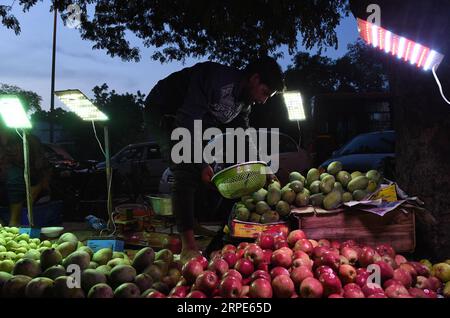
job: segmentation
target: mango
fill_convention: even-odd
[[[332,191],[324,197],[323,201],[323,205],[325,209],[330,210],[337,208],[338,206],[342,201],[342,196],[340,192],[338,191]]]
[[[96,285],[95,285],[89,290],[87,298],[114,298],[114,292],[110,286],[104,283],[100,283]]]
[[[279,201],[276,206],[276,211],[278,212],[279,216],[283,217],[289,215],[290,211],[290,206],[287,202],[283,201]]]
[[[367,187],[369,183],[369,179],[367,177],[363,176],[359,176],[357,177],[352,179],[349,183],[347,187],[349,191],[349,192],[353,192],[356,190],[365,190]]]
[[[293,190],[294,190],[295,193],[298,193],[302,191],[303,189],[303,183],[299,181],[293,181],[291,182],[289,187]]]
[[[263,188],[252,194],[252,198],[254,202],[264,201],[265,200],[268,193],[268,191]]]
[[[266,198],[268,206],[275,206],[281,199],[281,190],[274,188],[273,188],[269,191],[268,190],[267,198]]]
[[[92,260],[100,265],[105,265],[110,261],[112,257],[112,253],[113,253],[111,248],[102,248],[93,254],[92,259]]]
[[[264,201],[260,201],[256,203],[255,210],[256,213],[261,215],[270,210],[270,208],[268,204]]]
[[[291,204],[295,201],[296,195],[295,191],[290,188],[283,188],[281,192],[281,199],[286,202],[290,204]]]
[[[306,181],[307,179],[307,185],[310,186],[314,181],[318,181],[320,176],[320,173],[318,169],[314,168],[313,168],[308,171]]]
[[[154,250],[150,247],[146,247],[137,252],[133,260],[132,265],[139,273],[143,271],[146,268],[154,263],[155,259],[159,259],[163,257],[162,253],[156,254],[155,254]],[[173,261],[173,254],[169,255],[169,253],[165,252],[163,252],[167,254],[166,258],[170,259],[171,257]]]
[[[305,182],[305,178],[301,173],[294,171],[289,174],[289,182],[298,181],[299,181],[303,183]]]
[[[335,162],[330,163],[327,168],[327,172],[332,175],[336,175],[338,173],[342,170],[342,163],[338,161],[333,161]]]

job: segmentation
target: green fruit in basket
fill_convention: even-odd
[[[367,187],[369,183],[369,179],[367,177],[363,176],[358,176],[350,181],[347,187],[349,191],[349,192],[353,192],[356,190],[365,190]]]
[[[298,193],[302,191],[304,187],[302,182],[298,181],[293,181],[291,182],[289,187],[293,190],[294,190],[295,193]]]
[[[52,247],[52,243],[50,241],[46,240],[45,240],[41,242],[40,245],[42,247],[48,247],[48,248]]]
[[[13,271],[13,275],[24,275],[33,278],[37,276],[41,273],[41,270],[39,265],[37,261],[32,259],[20,259],[15,265]]]
[[[64,242],[56,247],[56,250],[61,254],[64,259],[66,257],[77,249],[76,248],[77,245],[71,242]]]
[[[436,277],[444,283],[446,283],[450,281],[450,265],[446,263],[440,263],[433,265],[432,270],[432,273],[433,271],[435,277]]]
[[[28,234],[24,233],[23,233],[19,235],[14,238],[15,241],[18,242],[22,241],[22,240],[26,242],[30,241],[28,240],[30,239]]]
[[[328,173],[322,173],[319,178],[320,181],[322,181],[325,177],[330,176],[332,176]]]
[[[270,189],[274,187],[278,189],[281,189],[281,184],[277,181],[273,180],[275,181],[273,181],[269,184],[268,189]]]
[[[252,198],[254,202],[263,201],[264,201],[268,192],[268,191],[263,188],[257,191],[252,194]]]
[[[376,170],[370,170],[366,173],[366,177],[373,181],[377,184],[381,181],[381,174]]]
[[[315,206],[320,207],[323,205],[324,195],[322,193],[318,193],[310,196],[310,201],[311,205]]]
[[[297,194],[295,200],[295,205],[299,207],[303,207],[308,205],[309,203],[310,198],[309,191],[306,189],[305,188],[302,192]]]
[[[359,171],[355,171],[351,173],[351,178],[352,180],[360,176],[364,176],[365,175],[361,172]]]
[[[61,265],[56,265],[46,269],[41,276],[43,277],[47,277],[53,280],[54,280],[59,277],[64,276],[66,275],[66,271],[64,267]]]
[[[101,283],[106,283],[107,281],[105,274],[99,272],[94,269],[87,269],[82,273],[81,278],[81,286],[85,293],[88,293],[91,288],[95,285]]]
[[[375,192],[378,187],[378,185],[375,181],[371,180],[370,180],[366,189],[367,192],[370,193],[371,193]]]
[[[353,197],[351,193],[349,192],[344,192],[342,195],[342,201],[344,202],[348,202],[353,200]]]
[[[2,290],[2,295],[3,297],[12,298],[24,298],[25,296],[25,292],[27,284],[32,280],[32,278],[27,276],[21,275],[12,276],[9,280],[4,283]]]
[[[261,218],[260,223],[265,224],[278,222],[280,217],[278,213],[274,211],[269,211],[265,213],[261,216]]]
[[[11,260],[7,259],[7,260],[0,261],[0,272],[2,272],[11,273],[14,267],[14,262]]]
[[[335,183],[335,179],[332,175],[328,175],[330,176],[326,176],[321,182],[320,180],[319,188],[322,193],[326,194],[330,193],[333,189],[334,183]]]
[[[140,298],[141,293],[139,287],[133,283],[124,283],[117,287],[114,292],[114,298]]]
[[[339,182],[335,182],[333,187],[333,191],[338,191],[342,193],[340,194],[344,193],[344,190],[342,184]]]
[[[97,267],[96,270],[97,271],[104,274],[104,275],[109,276],[110,271],[111,273],[112,268],[110,266],[106,265],[101,265]]]
[[[343,187],[347,187],[348,183],[350,182],[352,178],[350,174],[346,171],[340,171],[336,176],[337,181],[341,183]]]
[[[87,298],[114,298],[114,292],[110,286],[106,284],[102,283],[101,283],[94,286],[89,290]]]
[[[307,179],[307,185],[310,185],[315,181],[319,180],[320,173],[318,169],[314,168],[313,168],[308,171],[306,181]]]
[[[367,195],[368,193],[364,190],[355,190],[352,195],[354,200],[356,201],[360,201],[364,199]]]
[[[315,180],[317,181],[311,182],[313,183],[309,186],[309,190],[311,194],[316,194],[320,192],[320,187],[321,181]]]
[[[129,265],[117,265],[111,270],[110,275],[110,280],[112,284],[112,287],[116,287],[124,283],[133,282],[136,276],[136,272],[135,268]]]
[[[289,215],[290,211],[290,207],[289,203],[288,203],[284,201],[279,201],[276,206],[276,211],[278,212],[279,216],[283,217]]]
[[[58,250],[52,248],[48,248],[44,250],[43,250],[40,256],[40,258],[41,268],[44,270],[55,265],[61,264],[63,258],[61,254]]]
[[[53,280],[49,278],[45,277],[39,277],[32,279],[27,285],[25,291],[25,296],[28,298],[36,298],[51,297],[51,292],[53,285]]]
[[[87,252],[81,251],[75,251],[66,257],[63,261],[63,266],[67,269],[69,265],[78,265],[81,270],[84,270],[88,268],[90,261],[90,256]]]
[[[2,289],[4,285],[7,281],[13,277],[11,274],[3,271],[0,271],[0,299],[2,296]]]
[[[92,258],[94,253],[93,253],[92,249],[87,246],[82,246],[80,247],[76,250],[81,251],[87,252],[90,256]]]
[[[305,179],[305,178],[301,173],[294,171],[295,172],[291,172],[289,176],[289,182],[295,181],[299,181],[303,183],[304,183]]]
[[[112,249],[110,248],[103,248],[94,253],[92,260],[100,265],[105,265],[111,260],[112,256]]]
[[[255,210],[256,213],[261,215],[270,210],[270,208],[268,204],[264,201],[260,201],[256,203]]]
[[[241,208],[237,209],[236,214],[236,219],[240,220],[245,222],[249,220],[250,216],[250,212],[247,208],[243,207],[245,208]]]
[[[420,263],[424,265],[431,271],[433,265],[432,264],[428,259],[424,259],[420,260]]]
[[[332,175],[336,175],[338,173],[342,170],[342,163],[338,161],[333,161],[335,162],[330,163],[327,168],[327,172]]]
[[[342,201],[342,196],[340,192],[338,191],[332,191],[324,197],[323,201],[323,205],[325,209],[329,210],[337,208],[338,206]]]
[[[295,191],[290,188],[283,188],[281,191],[281,199],[286,202],[290,204],[291,204],[295,201],[296,195]]]
[[[275,206],[281,199],[281,190],[273,188],[268,192],[267,197],[267,204],[270,206]]]
[[[140,273],[146,268],[154,263],[156,255],[154,251],[151,247],[147,247],[138,251],[135,256],[132,263],[132,266]]]
[[[91,261],[89,264],[88,269],[95,269],[100,266],[95,262]]]
[[[245,206],[248,210],[252,212],[253,211],[255,210],[255,204],[254,200],[250,198],[251,199],[246,199],[245,203],[244,201]]]
[[[39,260],[40,258],[40,252],[36,250],[32,249],[31,249],[25,253],[24,258],[28,258],[36,260]]]
[[[444,289],[443,290],[443,296],[446,298],[450,298],[450,282],[447,282],[445,285]]]
[[[260,215],[256,213],[251,213],[250,218],[250,222],[255,223],[260,223],[261,219],[261,215]]]
[[[235,204],[235,210],[239,209],[240,208],[246,208],[245,204],[241,202],[239,202]]]
[[[61,244],[65,242],[70,242],[76,245],[74,246],[77,247],[79,241],[77,237],[72,233],[68,232],[61,235],[57,242],[59,244]]]

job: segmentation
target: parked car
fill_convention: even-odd
[[[124,193],[133,196],[141,194],[156,193],[158,189],[159,183],[162,175],[168,166],[168,162],[161,157],[159,146],[154,142],[146,142],[128,145],[111,157],[111,166],[113,173],[113,187],[115,191],[122,194]],[[105,177],[106,161],[97,163],[92,171],[100,178],[99,182],[105,182]],[[96,183],[92,179],[91,183]]]
[[[387,179],[395,179],[395,131],[390,130],[388,131],[381,131],[363,134],[358,135],[352,139],[339,149],[333,152],[332,157],[321,164],[320,166],[325,168],[333,161],[340,161],[343,165],[344,169],[348,171],[358,171],[365,172],[372,169],[376,169],[382,172]]]

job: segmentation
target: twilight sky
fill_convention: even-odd
[[[187,59],[184,65],[180,62],[171,62],[163,64],[150,59],[152,49],[137,45],[141,50],[141,62],[125,62],[118,58],[112,58],[103,50],[92,50],[93,43],[81,40],[79,33],[76,29],[71,29],[64,26],[62,20],[58,17],[55,90],[74,88],[80,88],[88,97],[93,97],[92,88],[106,82],[110,88],[120,93],[128,92],[134,93],[139,90],[146,95],[158,80],[184,67],[192,65],[201,60]],[[52,35],[53,27],[53,15],[49,10],[49,1],[40,2],[27,13],[23,13],[17,3],[14,7],[13,12],[20,22],[22,31],[18,37],[12,31],[0,25],[0,83],[15,85],[27,90],[33,90],[43,98],[42,108],[50,109],[51,69]],[[337,30],[339,45],[339,49],[329,48],[321,54],[334,58],[339,57],[346,53],[347,44],[354,42],[358,36],[356,22],[351,15],[343,20]],[[286,51],[284,58],[279,61],[285,71],[292,58]],[[0,0],[0,4],[11,4],[13,0]],[[61,103],[55,97],[55,107],[62,107]],[[129,39],[132,44],[139,43]],[[309,51],[314,54],[315,50]]]

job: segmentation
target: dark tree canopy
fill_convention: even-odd
[[[280,55],[280,46],[287,46],[290,54],[296,53],[299,40],[308,49],[316,46],[320,49],[327,46],[337,46],[337,36],[335,30],[343,14],[348,12],[347,1],[335,0],[296,1],[280,0],[195,0],[57,0],[57,8],[64,18],[68,18],[67,9],[70,4],[77,4],[85,14],[81,15],[82,23],[80,29],[82,38],[94,42],[93,48],[106,50],[109,55],[118,56],[125,60],[138,60],[142,57],[139,48],[132,45],[127,38],[129,32],[139,39],[145,47],[156,47],[150,58],[164,62],[174,60],[183,60],[187,57],[202,57],[239,66],[252,57],[263,54]],[[0,9],[0,18],[2,23],[16,32],[20,32],[20,24],[10,11],[10,7],[2,5]],[[16,3],[26,11],[36,4],[39,0],[21,0]]]
[[[16,86],[7,84],[0,83],[0,94],[13,94],[18,96],[22,99],[25,104],[24,106],[28,112],[33,112],[41,110],[41,104],[42,98],[36,93],[32,91],[28,91]]]

